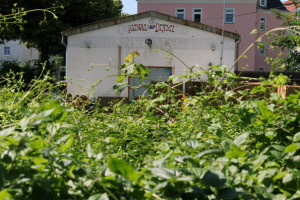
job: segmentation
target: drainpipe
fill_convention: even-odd
[[[65,37],[64,33],[62,31],[61,36],[62,36],[61,40],[61,44],[63,44],[64,45],[66,49],[65,56],[66,56],[65,59],[65,66],[66,64],[65,69],[65,73],[67,76],[67,65],[68,67],[67,62],[68,59],[67,58],[68,53],[67,55],[67,49],[68,51],[67,45],[64,41]],[[67,77],[65,77],[65,80],[67,80]]]
[[[236,61],[239,57],[239,48],[242,37],[239,37],[238,42],[237,40],[236,53]],[[238,61],[236,64],[236,70],[235,70],[237,73],[238,69]]]
[[[222,45],[221,50],[220,65],[224,64],[223,63],[223,58],[224,44],[224,34],[225,20],[225,14],[226,4],[226,0],[224,0],[224,4],[223,17],[222,32],[222,38],[221,47]]]
[[[118,49],[118,77],[121,73],[121,69],[122,61],[122,48],[119,44]],[[118,94],[119,98],[121,94]]]

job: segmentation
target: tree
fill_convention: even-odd
[[[299,51],[300,43],[300,21],[299,17],[294,14],[291,14],[285,15],[278,12],[274,11],[277,16],[277,18],[282,19],[284,19],[282,26],[295,27],[292,31],[286,32],[282,32],[273,36],[275,38],[274,39],[271,43],[271,45],[276,46],[281,48],[281,50],[287,49],[289,51],[286,57],[281,59],[281,63],[286,65],[286,71],[300,71],[300,49]],[[294,0],[293,1],[293,3],[297,9],[299,6],[299,1],[298,3]]]
[[[54,18],[51,13],[43,12],[31,12],[22,17],[21,24],[18,25],[7,23],[5,29],[0,32],[0,40],[15,40],[19,39],[29,47],[33,47],[39,50],[41,53],[40,59],[43,62],[48,61],[50,55],[54,55],[63,54],[64,48],[60,41],[62,31],[68,28],[104,19],[120,16],[122,7],[122,3],[121,0],[75,0],[54,0],[50,1],[46,0],[17,0],[13,1],[9,0],[1,0],[0,13],[3,15],[11,13],[13,8],[26,10],[43,9],[51,7],[59,7],[54,11],[58,18]],[[49,63],[47,62],[47,66],[49,67]]]

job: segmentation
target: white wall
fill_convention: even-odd
[[[136,58],[136,61],[146,66],[167,67],[173,67],[173,74],[182,74],[187,68],[179,60],[166,58],[167,53],[163,51],[157,51],[157,49],[162,49],[171,51],[189,66],[196,65],[206,68],[210,62],[215,65],[220,63],[221,47],[221,36],[194,28],[158,19],[149,18],[139,20],[117,26],[113,26],[105,28],[74,35],[68,36],[67,61],[68,92],[72,94],[84,94],[90,96],[116,96],[116,92],[111,89],[115,82],[116,77],[107,78],[98,85],[95,90],[91,89],[91,84],[96,82],[103,77],[118,73],[118,68],[119,58],[118,60],[119,45],[121,49],[122,64],[125,57],[133,50],[138,50],[141,56]],[[224,56],[223,63],[229,67],[234,63],[235,53],[235,43],[234,39],[225,37],[224,47]],[[156,25],[153,30],[147,27],[147,31],[132,31],[132,25],[139,24]],[[152,40],[153,44],[151,49],[145,44],[145,40],[149,38]],[[162,31],[155,28],[159,27],[167,27],[163,25],[168,25],[170,31]],[[128,91],[124,91],[121,95],[123,97],[128,97]],[[211,50],[212,45],[216,46],[216,51]]]
[[[16,60],[22,63],[23,64],[27,61],[29,60],[38,59],[38,51],[35,49],[31,48],[29,49],[24,46],[22,42],[21,44],[20,41],[16,40],[18,41],[8,41],[4,43],[6,44],[0,44],[0,60]],[[4,53],[4,47],[10,47],[10,56],[5,56]]]

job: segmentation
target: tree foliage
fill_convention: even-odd
[[[282,32],[273,36],[275,38],[274,39],[271,43],[271,45],[276,46],[288,52],[285,58],[281,59],[281,64],[285,64],[287,72],[288,71],[300,71],[300,21],[299,17],[295,16],[295,14],[283,14],[277,11],[274,11],[277,16],[277,18],[285,20],[282,24],[282,26],[294,27],[293,30]],[[293,0],[293,2],[297,9],[298,5],[299,7],[299,2]]]
[[[63,46],[61,43],[61,32],[66,29],[71,27],[118,16],[121,14],[122,4],[120,0],[90,0],[92,1],[80,0],[76,1],[70,0],[56,0],[52,1],[42,0],[17,0],[13,1],[7,0],[2,0],[0,7],[0,13],[3,15],[11,14],[12,10],[25,10],[44,9],[56,7],[54,11],[57,17],[55,19],[49,12],[34,12],[26,13],[18,25],[14,23],[6,23],[5,29],[1,31],[0,36],[1,40],[10,40],[19,39],[29,47],[37,48],[41,53],[41,61],[48,61],[49,56],[52,55],[63,54],[64,50]]]

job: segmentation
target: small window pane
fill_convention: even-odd
[[[202,20],[202,9],[194,9],[193,16],[194,14],[193,19],[195,22],[200,22],[201,24]]]
[[[260,66],[259,69],[260,72],[264,72],[265,71],[265,67],[264,66]]]
[[[260,6],[265,7],[266,7],[266,0],[260,0]]]
[[[266,21],[265,17],[261,17],[260,20],[260,30],[265,31]]]
[[[4,56],[10,56],[10,47],[4,47]]]
[[[176,17],[183,19],[185,18],[185,10],[183,9],[176,9]]]
[[[259,55],[264,56],[265,54],[265,45],[261,45],[259,48]]]
[[[235,10],[233,9],[226,9],[225,12],[225,23],[235,23]]]

